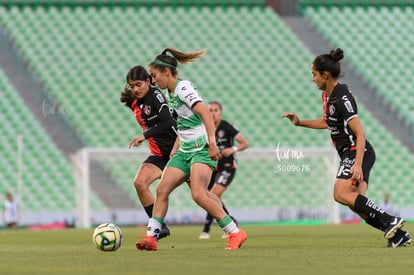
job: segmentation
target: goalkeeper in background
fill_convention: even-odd
[[[370,172],[376,158],[374,149],[367,140],[357,112],[357,107],[355,99],[346,84],[339,83],[338,79],[341,73],[340,61],[344,56],[343,50],[339,48],[328,53],[317,56],[312,63],[312,69],[313,80],[318,88],[323,91],[322,96],[324,111],[322,118],[311,120],[302,120],[294,113],[284,113],[282,117],[290,119],[293,125],[316,129],[329,129],[333,143],[341,160],[334,186],[334,197],[335,201],[347,206],[364,219],[366,223],[384,232],[384,236],[388,241],[388,247],[401,247],[411,243],[411,236],[400,228],[404,225],[404,219],[389,214],[365,196],[368,185]]]
[[[129,148],[133,147],[140,146],[144,140],[148,140],[149,144],[150,154],[138,169],[134,180],[134,184],[138,197],[148,216],[152,218],[152,214],[154,203],[154,198],[149,187],[154,181],[161,178],[162,172],[168,160],[176,138],[176,131],[175,133],[176,122],[171,113],[166,100],[162,92],[152,85],[151,77],[145,69],[141,66],[135,66],[128,71],[126,78],[127,83],[120,97],[120,101],[127,107],[131,109],[138,123],[143,130],[143,134],[132,139],[129,143]],[[158,237],[160,239],[166,237],[171,234],[169,229],[164,222]]]

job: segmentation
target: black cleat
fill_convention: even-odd
[[[164,223],[163,223],[161,228],[157,236],[158,241],[159,240],[166,237],[170,236],[170,230],[166,224]]]
[[[384,235],[385,239],[389,239],[393,238],[398,229],[401,228],[404,224],[405,220],[399,217],[395,217],[393,221],[387,225]]]
[[[401,230],[398,230],[393,238],[390,239],[389,238],[387,247],[395,248],[400,247],[404,247],[409,244],[411,243],[411,237],[409,233]]]

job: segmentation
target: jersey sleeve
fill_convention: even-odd
[[[355,100],[353,96],[350,92],[345,92],[338,98],[337,102],[337,106],[338,110],[342,115],[345,121],[349,121],[352,118],[358,115],[357,110],[357,108]]]
[[[165,107],[169,108],[165,97],[160,90],[155,90],[153,94],[152,103],[152,104],[160,114],[161,109]]]
[[[236,126],[233,125],[229,123],[228,125],[228,129],[230,136],[234,138],[240,133]]]
[[[203,100],[196,89],[191,82],[187,81],[182,81],[176,92],[179,97],[185,104],[191,108],[198,102],[202,102]]]

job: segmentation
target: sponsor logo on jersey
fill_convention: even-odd
[[[336,135],[340,133],[339,129],[335,126],[328,126],[328,130],[330,131],[331,135]]]
[[[164,103],[165,102],[164,97],[162,94],[158,93],[157,94],[156,96],[157,98],[160,103]]]
[[[346,108],[349,113],[354,113],[354,110],[350,101],[345,101],[344,104]]]
[[[191,93],[185,96],[185,98],[191,103],[195,100],[197,99],[197,95],[193,94],[195,93]]]
[[[344,105],[346,108],[348,112],[353,113],[354,113],[354,110],[351,103],[348,98],[347,95],[344,95],[342,98],[343,102],[344,100]]]

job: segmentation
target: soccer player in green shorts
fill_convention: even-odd
[[[166,96],[170,106],[175,112],[177,116],[177,127],[178,135],[172,151],[172,155],[164,171],[157,189],[152,218],[149,219],[146,239],[136,243],[137,250],[157,250],[157,237],[159,233],[168,209],[168,198],[170,193],[189,178],[192,199],[200,206],[214,217],[224,232],[228,234],[228,243],[226,249],[231,250],[238,249],[247,239],[246,233],[240,229],[230,216],[226,214],[222,207],[221,200],[207,189],[213,170],[221,156],[216,143],[215,128],[211,113],[190,81],[178,78],[177,66],[178,62],[185,64],[202,56],[205,51],[184,53],[171,48],[165,48],[149,65],[149,70],[155,84],[161,89],[167,89],[168,93]]]

